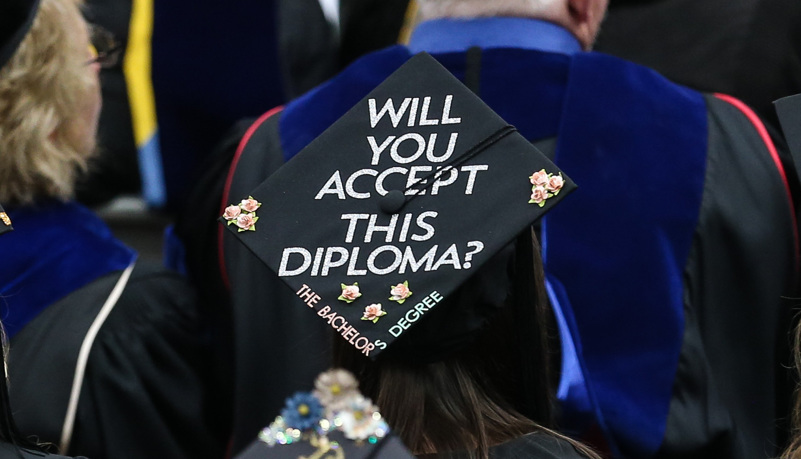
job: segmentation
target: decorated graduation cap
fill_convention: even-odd
[[[297,294],[297,307],[309,308],[309,320],[323,320],[364,355],[374,358],[433,316],[451,295],[489,260],[576,187],[572,181],[547,158],[429,55],[422,53],[411,58],[331,126],[247,196],[227,207],[221,220],[231,232],[280,277]]]
[[[33,23],[34,18],[38,9],[39,0],[3,0],[0,4],[0,70],[7,63],[14,54]]]
[[[2,206],[0,206],[0,235],[13,230],[11,218],[8,215],[4,210]]]
[[[392,435],[378,408],[358,391],[358,382],[351,373],[341,369],[331,369],[319,375],[315,382],[315,389],[311,392],[297,392],[287,399],[280,415],[259,433],[258,440],[249,445],[236,459],[254,459],[271,458],[280,459],[317,458],[360,459],[372,458],[413,459],[414,457],[396,436]]]

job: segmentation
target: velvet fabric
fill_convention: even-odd
[[[136,253],[114,237],[108,227],[88,209],[77,203],[48,201],[36,205],[9,209],[8,213],[14,224],[16,230],[0,239],[0,251],[3,255],[3,262],[0,266],[0,318],[10,339],[47,307],[68,294],[109,273],[127,268],[136,259]]]
[[[545,269],[565,286],[561,306],[574,315],[581,339],[587,379],[612,437],[619,440],[621,448],[637,458],[653,454],[662,442],[684,329],[683,271],[686,265],[699,214],[706,167],[707,131],[705,101],[700,94],[669,83],[654,72],[599,54],[586,54],[572,61],[555,161],[579,182],[582,191],[547,218],[544,247]]]
[[[564,314],[575,347],[583,376],[562,401],[562,409],[574,429],[600,428],[613,453],[644,457],[654,453],[663,440],[684,327],[682,273],[688,256],[699,213],[705,171],[707,142],[706,107],[702,95],[671,83],[647,69],[598,53],[561,54],[510,48],[483,51],[480,96],[496,112],[531,141],[558,135],[556,163],[574,178],[580,189],[543,221],[543,256],[555,306]],[[364,57],[335,78],[285,107],[279,126],[285,160],[291,158],[412,55],[405,47],[395,47]],[[433,55],[460,80],[464,76],[466,61],[464,52]],[[684,126],[680,133],[671,127]]]

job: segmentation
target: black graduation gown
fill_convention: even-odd
[[[79,389],[73,430],[67,453],[85,455],[92,458],[143,458],[147,457],[194,458],[217,458],[222,456],[227,438],[226,421],[212,407],[226,399],[223,393],[213,391],[214,369],[206,359],[207,331],[201,321],[193,292],[180,276],[157,267],[143,265],[135,267],[121,296],[98,332],[86,361],[83,381],[74,382],[79,351],[97,311],[122,276],[118,271],[103,277],[50,306],[12,339],[9,362],[11,404],[20,430],[25,435],[37,435],[40,440],[60,444],[72,388],[75,384]]]

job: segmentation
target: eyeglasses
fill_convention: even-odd
[[[90,51],[93,57],[87,61],[86,65],[99,64],[101,68],[109,68],[114,66],[118,63],[122,51],[122,47],[115,39],[112,33],[99,25],[89,24],[90,44]]]

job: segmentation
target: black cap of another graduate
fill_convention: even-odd
[[[12,223],[10,218],[0,205],[0,235],[9,232],[13,230]]]
[[[321,458],[364,459],[371,458],[400,459],[413,459],[414,457],[396,436],[392,434],[377,407],[359,391],[357,379],[350,372],[340,369],[330,369],[317,377],[314,383],[314,390],[310,392],[297,392],[288,398],[279,416],[258,434],[258,439],[251,443],[236,459],[288,459]]]
[[[39,0],[3,0],[0,4],[0,68],[1,70],[14,54],[33,23],[34,18],[38,9]]]
[[[435,60],[423,52],[410,59],[305,148],[248,195],[227,208],[220,221],[297,293],[297,306],[309,309],[309,320],[323,320],[362,353],[374,359],[408,331],[420,325],[445,301],[489,260],[576,187],[573,181]]]

